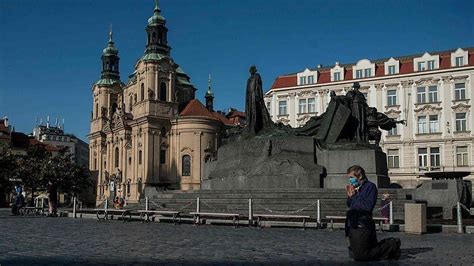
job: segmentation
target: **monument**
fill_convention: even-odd
[[[247,123],[245,128],[232,132],[217,151],[217,160],[206,163],[201,188],[217,190],[228,189],[261,189],[284,188],[292,189],[315,188],[342,188],[347,183],[346,170],[351,165],[358,164],[365,168],[368,177],[380,187],[388,187],[389,181],[385,154],[378,145],[381,134],[379,128],[388,130],[405,121],[397,121],[386,116],[368,105],[358,83],[354,83],[353,89],[346,94],[337,96],[331,91],[331,100],[324,114],[311,118],[302,128],[294,128],[273,122],[264,104],[261,78],[255,66],[251,66],[246,91],[246,109]]]

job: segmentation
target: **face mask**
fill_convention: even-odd
[[[353,177],[351,177],[349,178],[349,182],[352,186],[356,187],[360,186],[359,182],[358,182],[357,178]]]

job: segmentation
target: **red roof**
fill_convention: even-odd
[[[30,137],[23,133],[19,132],[12,132],[11,135],[12,136],[11,140],[12,146],[13,148],[22,149],[26,149],[31,146],[37,145],[41,145],[42,146],[48,151],[59,151],[59,148],[56,147],[48,144],[43,143],[37,140],[33,137]]]
[[[275,79],[275,80],[272,86],[272,90],[274,88],[281,88],[285,87],[296,86],[297,82],[297,78],[296,73],[295,75],[287,76],[281,76]]]
[[[232,125],[232,123],[222,115],[221,115],[216,112],[210,112],[199,100],[195,99],[192,99],[181,112],[180,115],[182,117],[201,117],[219,121],[227,125]]]
[[[283,75],[276,78],[271,88],[272,89],[291,87],[297,86],[297,73],[293,74]],[[413,59],[423,55],[415,55],[411,56],[401,57],[394,58],[400,61],[400,67],[399,74],[406,74],[414,72]],[[447,69],[452,68],[451,63],[451,53],[456,50],[450,50],[446,51],[430,53],[432,55],[439,55],[440,59],[439,69]],[[321,69],[316,69],[319,71],[318,84],[331,83],[330,70],[333,67],[325,67]],[[389,60],[387,59],[381,59],[379,60],[373,60],[372,63],[375,63],[375,77],[380,77],[385,75],[385,69],[384,62]],[[344,76],[345,81],[353,79],[352,72],[352,66],[356,64],[353,64],[340,65],[343,66],[345,71]],[[468,52],[468,65],[473,66],[474,64],[474,47],[469,48],[465,48]]]

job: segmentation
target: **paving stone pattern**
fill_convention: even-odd
[[[227,226],[195,226],[187,224],[176,225],[161,223],[123,222],[118,220],[100,222],[93,219],[56,218],[40,217],[12,217],[4,208],[0,213],[0,265],[25,264],[166,264],[296,264],[326,265],[331,264],[353,264],[347,253],[347,242],[342,231],[284,228],[271,228],[261,229],[244,227],[234,228]],[[430,265],[472,265],[474,261],[474,234],[441,234],[409,235],[402,233],[379,233],[379,239],[392,236],[402,238],[402,260],[395,262],[385,261],[378,264],[411,265],[415,264]]]

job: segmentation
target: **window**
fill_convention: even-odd
[[[166,150],[160,150],[160,162],[161,164],[165,164],[166,162]]]
[[[362,78],[362,70],[356,70],[356,79],[358,79]]]
[[[190,176],[191,168],[191,159],[190,155],[184,155],[182,158],[182,176]]]
[[[129,100],[129,112],[132,112],[133,108],[133,97],[134,96],[130,95]]]
[[[467,124],[466,117],[466,113],[457,113],[455,114],[456,124],[456,131],[467,131]]]
[[[340,81],[341,79],[341,73],[339,72],[335,72],[334,75],[333,79],[335,80],[333,81]]]
[[[437,86],[430,86],[428,92],[428,99],[430,103],[438,102],[438,90]]]
[[[132,158],[130,156],[128,159],[128,163],[130,166],[132,162]]]
[[[390,136],[394,136],[398,135],[397,126],[396,124],[395,127],[391,128],[388,132],[389,137]]]
[[[426,124],[426,116],[419,116],[418,119],[418,133],[421,134],[427,133]]]
[[[114,156],[115,160],[115,166],[116,168],[119,167],[119,149],[117,146],[115,149],[115,158]]]
[[[440,168],[440,149],[438,148],[430,148],[430,170],[439,170]]]
[[[141,86],[140,97],[140,101],[143,101],[144,99],[144,85],[142,82]]]
[[[97,160],[95,157],[94,162],[94,170],[98,170],[97,167]]]
[[[309,84],[313,84],[314,82],[314,76],[308,76],[307,79],[307,83]]]
[[[468,153],[467,146],[458,146],[460,147],[456,147],[456,160],[457,166],[469,166],[468,157]]]
[[[97,103],[96,102],[95,114],[96,116],[94,117],[98,118],[99,116],[99,108]]]
[[[315,99],[313,98],[309,98],[308,101],[308,113],[313,113],[317,112],[315,110]]]
[[[307,113],[306,112],[307,100],[305,99],[300,99],[299,102],[299,114]]]
[[[388,164],[388,168],[399,168],[399,150],[397,149],[389,149],[387,153]]]
[[[429,125],[430,133],[434,133],[439,132],[439,124],[438,115],[430,115],[429,118]]]
[[[285,101],[279,101],[279,115],[287,115],[287,102]]]
[[[455,58],[456,67],[464,66],[464,62],[463,58],[464,60],[463,56],[460,56]]]
[[[139,157],[138,155],[139,159],[138,157],[139,164],[142,164],[142,152],[140,149],[139,153]]]
[[[427,69],[429,70],[433,70],[434,68],[434,62],[436,61],[432,60],[428,60],[430,61],[427,61]]]
[[[388,106],[392,106],[397,105],[396,90],[392,89],[393,90],[388,90],[387,93],[387,104]]]
[[[427,148],[418,148],[418,162],[419,170],[427,170],[428,164],[428,153]]]
[[[426,92],[425,87],[418,87],[417,90],[417,103],[425,103],[426,101]]]
[[[162,82],[160,85],[160,93],[159,97],[160,101],[166,101],[167,99],[167,87],[165,82]]]
[[[300,85],[305,85],[306,83],[306,78],[307,77],[303,76],[301,77],[300,78]]]
[[[266,106],[269,113],[271,116],[271,102],[266,102]]]
[[[455,100],[462,100],[466,99],[466,96],[465,83],[456,83],[455,86]]]
[[[389,66],[388,67],[388,75],[392,75],[396,74],[395,70],[396,71],[395,65],[391,65]]]
[[[418,71],[424,71],[425,69],[425,62],[418,62]]]
[[[364,72],[364,77],[371,77],[371,69],[369,68],[370,69],[365,69]]]

